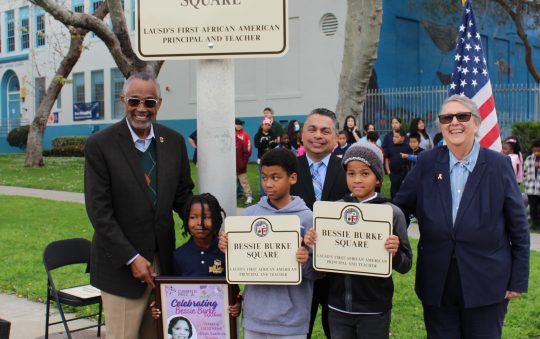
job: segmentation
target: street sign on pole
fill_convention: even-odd
[[[288,27],[287,0],[135,0],[135,10],[136,54],[143,60],[244,58],[280,56],[286,54],[288,47]]]

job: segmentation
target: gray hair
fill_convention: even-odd
[[[316,108],[311,111],[307,116],[305,121],[308,121],[309,118],[314,115],[320,115],[328,117],[332,120],[332,124],[334,131],[337,136],[338,132],[338,124],[336,116],[334,112],[328,109],[324,108]]]
[[[480,125],[481,121],[481,119],[478,108],[475,102],[473,101],[469,98],[465,96],[457,94],[454,94],[446,99],[442,104],[438,114],[442,114],[444,106],[449,103],[452,102],[457,102],[465,106],[469,109],[472,114],[473,119],[475,120],[478,126]],[[437,126],[440,127],[440,123],[438,119],[437,120]]]
[[[130,75],[124,83],[122,91],[122,94],[125,95],[126,93],[127,87],[130,82],[135,79],[143,80],[146,81],[152,81],[155,83],[158,97],[159,99],[161,96],[161,91],[160,86],[155,76],[151,73],[147,71],[140,71],[142,72],[137,72]]]

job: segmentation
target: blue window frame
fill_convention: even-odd
[[[14,14],[14,10],[11,10],[6,12],[6,22],[7,44],[7,51],[10,52],[15,51],[15,27]]]
[[[123,106],[120,100],[120,96],[122,95],[123,86],[124,86],[125,79],[121,71],[117,68],[113,68],[111,71],[111,119],[119,119],[123,118],[124,114]]]
[[[85,97],[85,84],[84,73],[74,73],[73,76],[73,104],[81,103],[85,103],[86,102]]]
[[[20,27],[20,40],[21,50],[27,49],[30,47],[29,22],[29,11],[28,7],[22,7],[19,9]]]
[[[73,0],[72,3],[72,8],[73,12],[82,13],[84,13],[84,0]]]
[[[104,119],[104,73],[102,69],[97,71],[91,71],[91,101],[95,101],[99,102],[99,107],[100,119]]]
[[[95,12],[104,1],[105,0],[91,0],[91,14],[94,14]],[[94,37],[97,35],[94,33],[92,33],[92,37]]]
[[[35,45],[36,47],[40,47],[45,45],[45,33],[46,35],[45,26],[45,14],[44,10],[40,7],[35,7]]]

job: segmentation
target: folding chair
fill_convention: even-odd
[[[49,329],[50,326],[63,323],[68,339],[72,338],[71,333],[95,327],[97,327],[97,337],[100,337],[102,321],[102,304],[101,295],[86,298],[82,298],[69,293],[66,289],[58,290],[55,286],[51,271],[58,268],[74,264],[89,264],[90,258],[91,242],[85,239],[79,238],[72,238],[53,242],[46,246],[43,255],[43,261],[48,278],[47,285],[46,318],[45,339],[48,339]],[[70,319],[66,319],[62,305],[63,304],[73,307],[80,307],[95,304],[99,304],[99,312],[86,316],[75,317]],[[68,322],[80,319],[92,317],[98,315],[98,324],[76,329],[71,331],[68,326]],[[49,322],[50,314],[50,303],[55,300],[62,320],[52,323]]]

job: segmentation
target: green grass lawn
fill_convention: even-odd
[[[93,231],[82,204],[59,202],[35,198],[7,196],[0,195],[0,233],[2,237],[0,244],[0,292],[13,294],[36,301],[44,301],[46,294],[46,276],[42,261],[43,248],[51,241],[74,237],[91,238]],[[84,163],[82,158],[45,158],[45,168],[23,168],[23,155],[0,155],[0,185],[4,185],[83,192],[82,175]],[[529,293],[518,299],[511,302],[504,330],[504,338],[540,338],[540,252],[532,251],[531,256],[531,271],[529,285]],[[425,337],[421,305],[414,292],[414,265],[412,271],[405,275],[394,274],[395,288],[391,333],[393,338],[420,338]],[[76,267],[73,269],[57,272],[59,278],[66,280],[66,286],[87,281],[87,277],[82,274],[86,267]],[[248,169],[248,174],[256,202],[259,198],[257,165],[251,164]],[[177,245],[186,241],[180,234],[180,220],[176,218]],[[319,321],[314,330],[314,338],[324,338]],[[385,180],[382,193],[388,196],[389,180]],[[196,183],[196,167],[192,166],[192,176]],[[244,207],[243,199],[238,199],[238,207]],[[415,250],[417,241],[411,240],[412,245]]]

